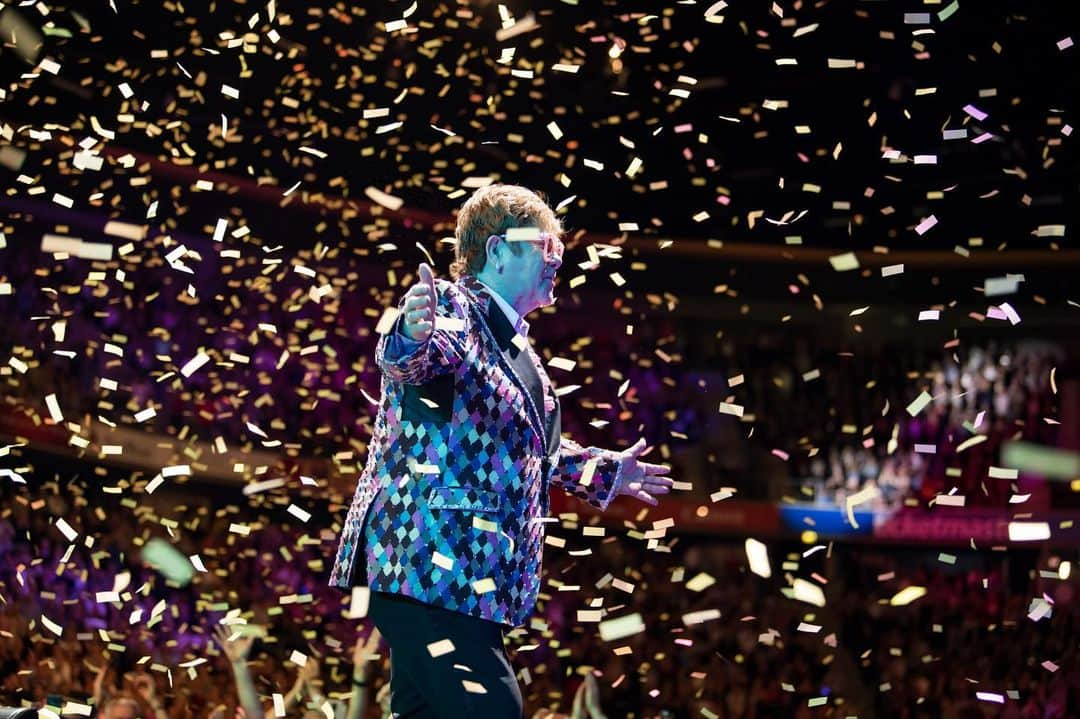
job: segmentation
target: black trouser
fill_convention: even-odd
[[[391,711],[395,717],[455,719],[523,719],[523,705],[519,687],[503,644],[503,625],[433,606],[399,595],[373,591],[370,601],[369,615],[390,647],[391,671]],[[453,643],[453,651],[433,658],[428,646],[446,639]]]

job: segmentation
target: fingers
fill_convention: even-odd
[[[641,489],[635,496],[641,501],[652,506],[658,506],[658,500],[656,499],[647,492]]]
[[[654,476],[670,473],[670,467],[663,465],[642,462],[638,462],[638,467],[647,475]]]
[[[435,287],[432,269],[426,262],[421,262],[419,266],[419,274],[420,282],[428,288],[431,294],[434,294]]]

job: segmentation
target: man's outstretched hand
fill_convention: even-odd
[[[435,311],[437,300],[434,277],[430,266],[426,263],[421,263],[419,267],[419,277],[416,283],[412,285],[406,294],[403,309],[402,330],[409,339],[424,342],[433,334],[434,327]]]
[[[667,475],[671,468],[662,465],[643,462],[638,459],[646,450],[645,439],[641,438],[631,447],[619,454],[619,482],[615,493],[633,496],[641,501],[654,506],[659,503],[655,496],[669,493],[674,481]]]

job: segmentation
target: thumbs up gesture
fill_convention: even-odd
[[[417,281],[406,293],[403,311],[403,319],[402,330],[409,339],[422,342],[430,338],[434,328],[435,310],[437,299],[433,274],[430,266],[426,263],[421,263],[419,267],[419,277]]]

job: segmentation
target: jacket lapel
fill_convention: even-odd
[[[548,450],[549,436],[544,420],[546,414],[543,407],[537,407],[527,385],[515,370],[502,350],[503,345],[511,343],[514,337],[518,336],[503,313],[482,285],[466,274],[457,281],[467,292],[482,320],[481,324],[486,334],[502,368],[514,382],[525,399],[527,417],[546,454]],[[547,403],[549,382],[541,366],[537,371],[543,392],[545,406]],[[539,361],[526,340],[522,337],[524,348],[536,368]]]

